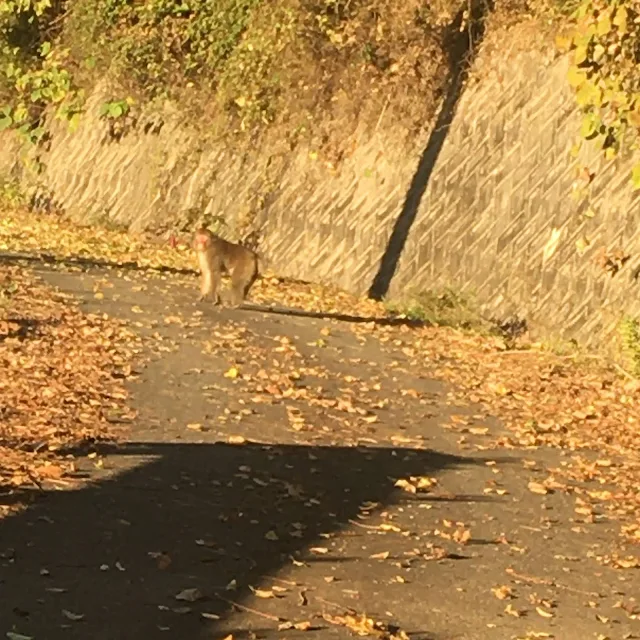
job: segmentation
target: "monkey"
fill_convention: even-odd
[[[219,292],[222,272],[228,272],[231,278],[231,285],[232,303],[237,306],[245,299],[258,274],[258,257],[256,253],[247,247],[227,241],[223,239],[204,228],[199,228],[195,233],[193,245],[196,252],[201,274],[201,292],[198,300],[201,301],[211,296],[215,305],[223,303]]]

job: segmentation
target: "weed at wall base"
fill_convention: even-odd
[[[640,322],[635,318],[626,315],[621,321],[619,327],[619,333],[622,343],[622,350],[626,365],[632,375],[636,377],[640,377]]]
[[[450,288],[444,288],[440,290],[431,290],[414,293],[398,300],[392,300],[385,303],[385,307],[389,313],[406,317],[411,320],[439,326],[444,326],[484,332],[490,332],[492,324],[483,319],[476,307],[468,297],[461,293]]]

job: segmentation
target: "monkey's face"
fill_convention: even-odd
[[[195,250],[199,252],[203,252],[207,250],[210,243],[210,239],[208,234],[202,231],[196,233],[194,240],[194,246]]]

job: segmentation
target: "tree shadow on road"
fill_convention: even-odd
[[[368,293],[371,298],[381,300],[387,295],[411,229],[415,221],[422,198],[427,188],[439,156],[447,137],[463,92],[467,76],[484,35],[486,18],[493,10],[494,0],[473,0],[461,8],[453,21],[447,28],[444,35],[444,45],[448,55],[449,79],[441,108],[408,190],[403,207],[395,222],[385,250]]]
[[[105,460],[116,472],[106,479],[75,491],[49,491],[36,497],[30,509],[0,522],[0,616],[3,633],[11,629],[38,639],[144,640],[159,637],[183,640],[222,637],[229,632],[227,618],[236,603],[263,612],[262,616],[246,612],[249,627],[277,629],[277,618],[309,619],[315,612],[312,589],[308,593],[309,606],[302,606],[295,588],[276,601],[251,598],[251,587],[273,584],[268,577],[296,561],[311,564],[333,558],[352,577],[360,571],[367,578],[369,555],[361,549],[371,538],[366,516],[393,502],[416,500],[416,496],[394,488],[394,479],[411,475],[434,475],[447,468],[486,463],[483,458],[464,458],[427,450],[244,444],[140,444],[116,447]],[[358,543],[344,554],[334,547],[332,537],[354,519],[366,526],[353,528]],[[175,600],[175,595],[186,589],[199,589],[204,598],[194,603]],[[327,622],[316,618],[320,636],[308,631],[304,638],[327,637]],[[329,552],[316,556],[309,547],[326,547]],[[62,611],[85,616],[80,620],[71,620]],[[488,499],[481,496],[457,497],[469,501]],[[431,637],[425,629],[419,637]]]

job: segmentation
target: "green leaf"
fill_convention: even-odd
[[[111,103],[109,106],[109,115],[114,118],[120,118],[124,113],[124,109],[121,103]]]
[[[0,131],[2,131],[10,128],[13,124],[13,120],[10,115],[4,114],[0,114]]]
[[[70,117],[69,122],[69,129],[72,133],[73,132],[77,131],[78,128],[80,123],[81,114],[79,113],[75,113]]]
[[[580,133],[585,139],[589,139],[594,137],[598,132],[601,126],[601,121],[599,116],[593,113],[589,113],[584,115],[582,121],[580,129]]]
[[[34,127],[30,132],[31,136],[34,141],[40,141],[44,135],[45,135],[46,131],[44,127]]]

